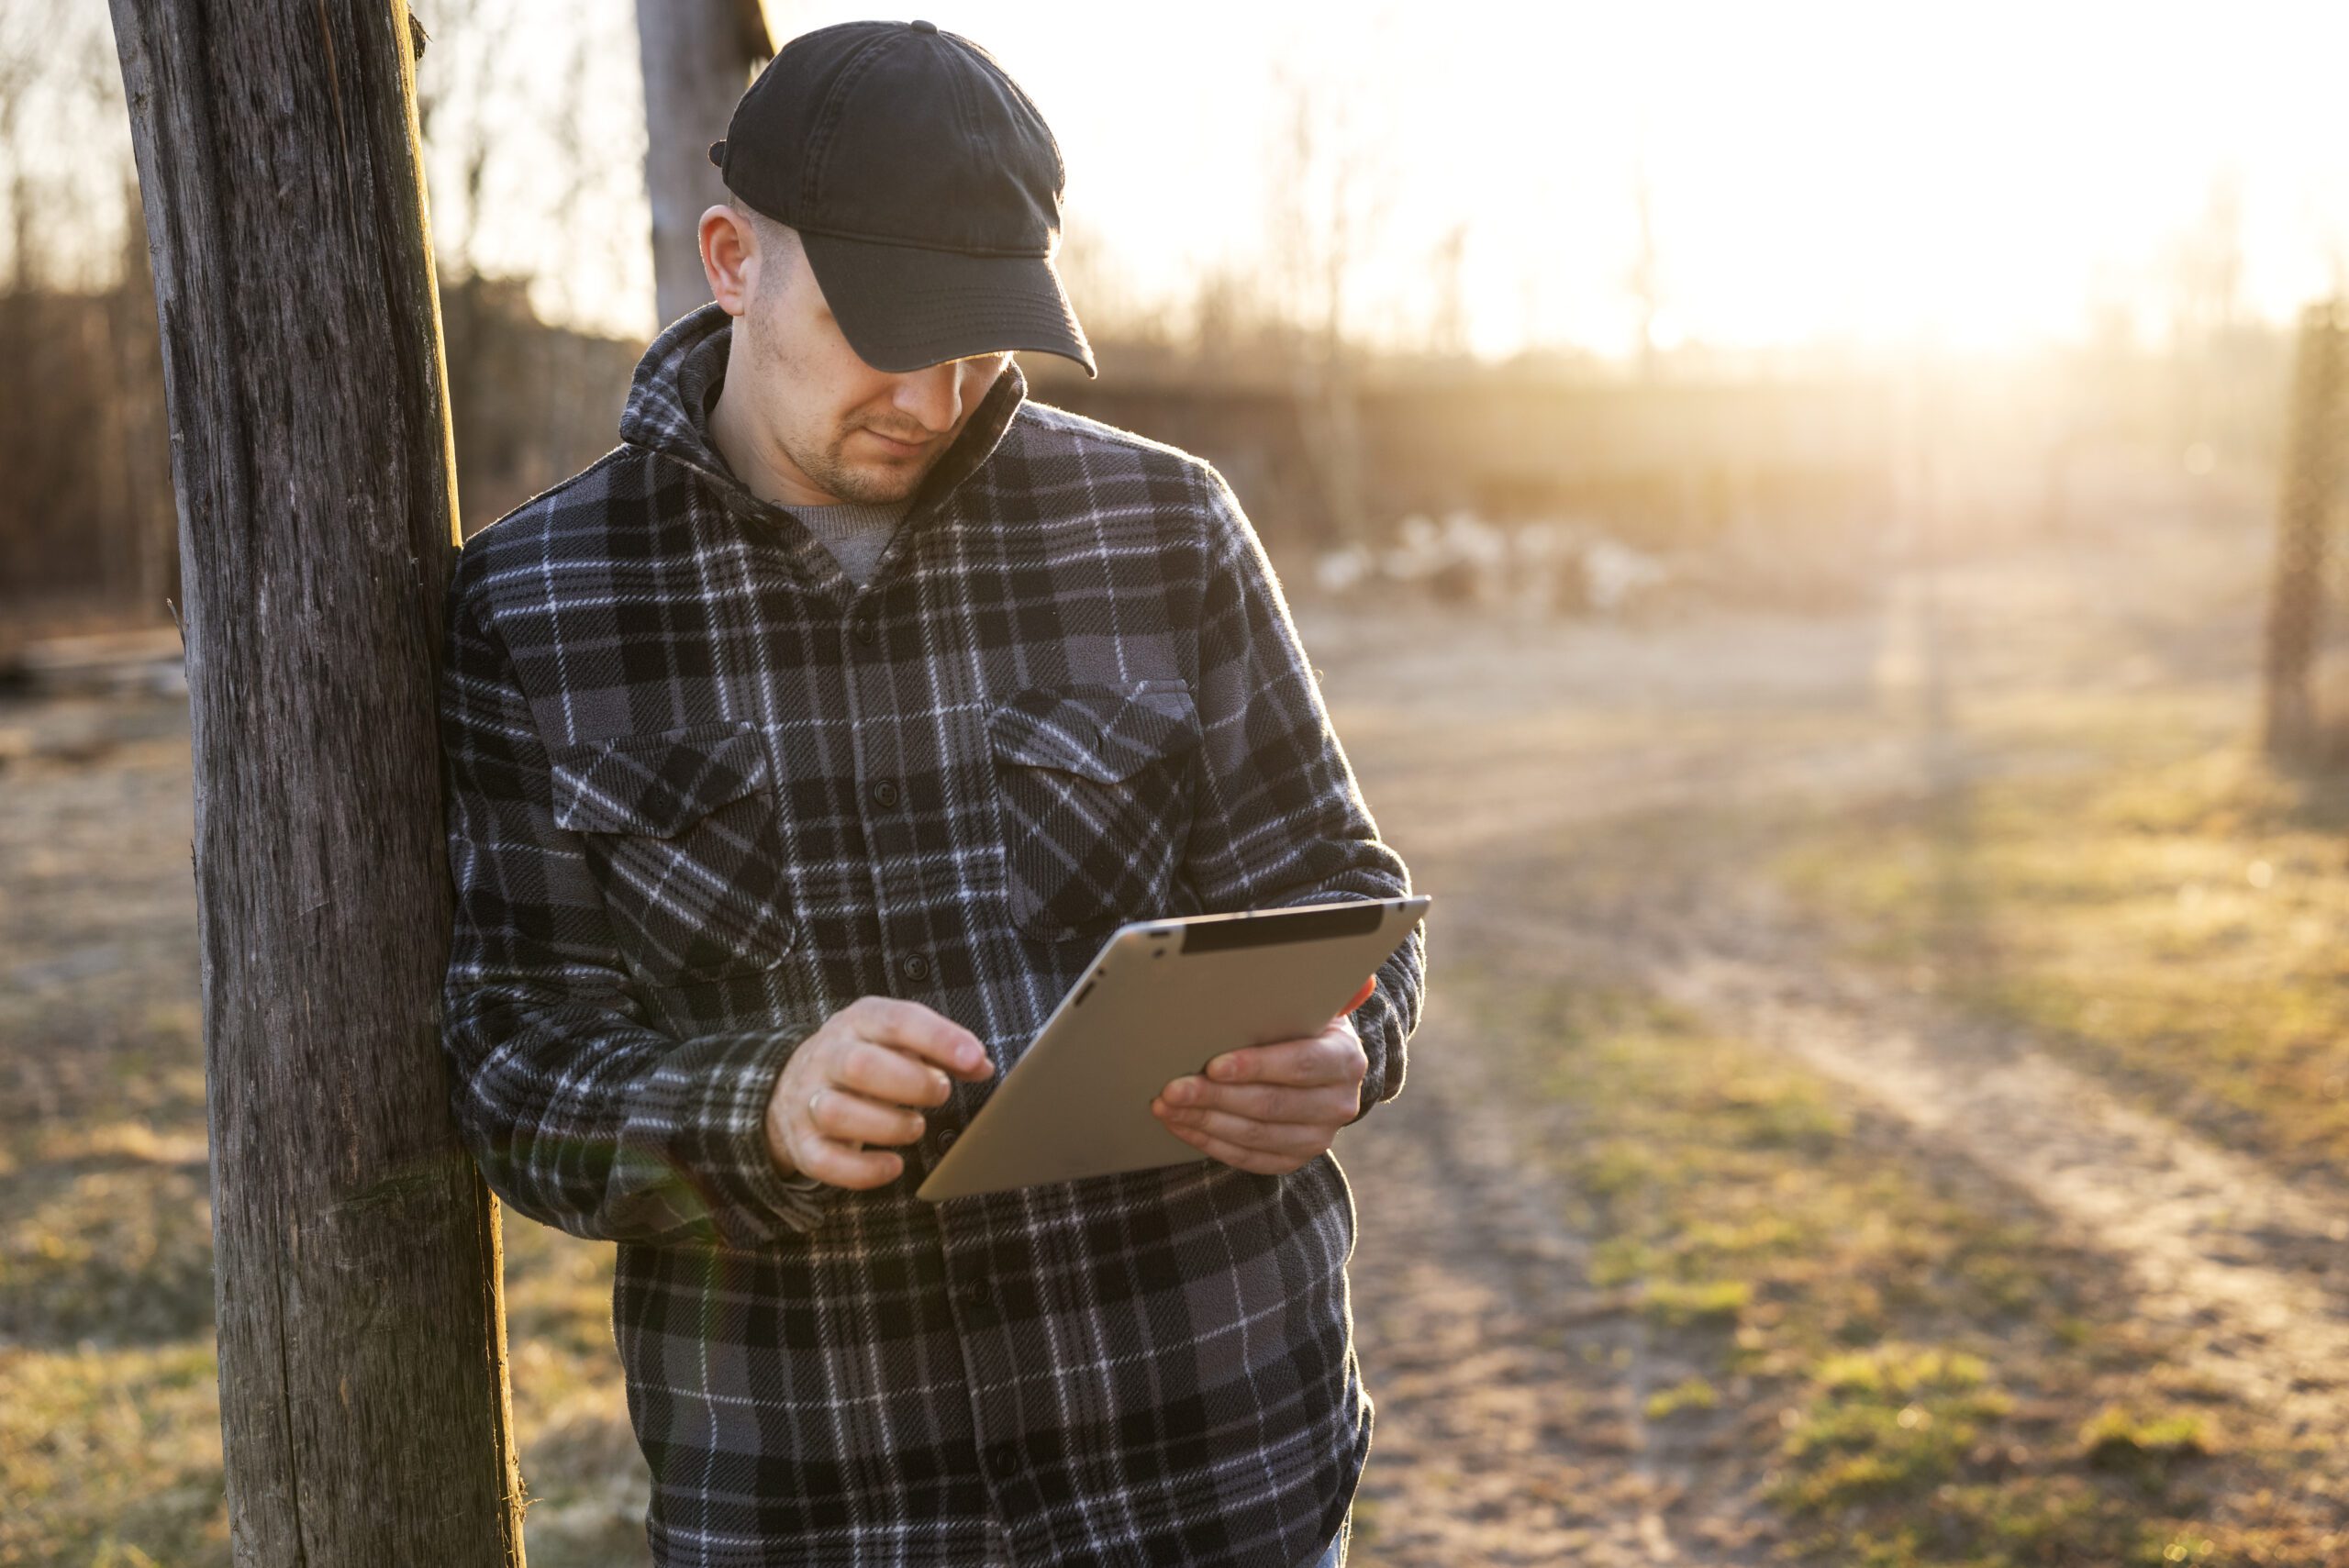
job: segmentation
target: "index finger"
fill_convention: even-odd
[[[860,999],[849,1008],[846,1019],[862,1038],[907,1052],[969,1081],[982,1081],[995,1071],[977,1038],[965,1029],[918,1002],[870,996]]]
[[[1333,1027],[1316,1037],[1234,1051],[1210,1059],[1204,1074],[1215,1083],[1259,1083],[1297,1087],[1310,1087],[1357,1081],[1364,1055],[1359,1040]]]

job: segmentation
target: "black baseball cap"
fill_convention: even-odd
[[[1054,267],[1064,171],[1057,143],[1031,100],[984,48],[929,23],[863,21],[830,26],[795,38],[771,61],[737,104],[724,138],[708,150],[729,189],[751,207],[797,231],[824,296],[852,349],[874,368],[897,373],[969,356],[1025,349],[1065,356],[1097,375],[1094,357]]]

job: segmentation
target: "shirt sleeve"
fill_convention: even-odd
[[[493,1190],[517,1211],[579,1236],[621,1241],[754,1245],[814,1228],[840,1189],[778,1169],[764,1142],[764,1109],[796,1039],[766,1030],[678,1039],[654,1027],[623,965],[576,836],[553,822],[547,755],[505,648],[468,582],[462,556],[450,592],[440,697],[448,853],[456,895],[452,941],[444,986],[442,1036],[457,1124]]]
[[[1207,910],[1219,912],[1409,895],[1408,867],[1380,834],[1335,732],[1275,573],[1255,531],[1222,477],[1204,465],[1198,473],[1208,523],[1208,576],[1199,613],[1197,698],[1202,729],[1198,799],[1186,855],[1186,874]],[[1377,969],[1374,995],[1353,1017],[1369,1062],[1356,1118],[1402,1088],[1407,1041],[1419,1024],[1424,987],[1425,941],[1421,926]]]

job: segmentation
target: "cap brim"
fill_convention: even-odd
[[[799,237],[827,303],[852,349],[874,368],[899,373],[961,358],[1013,350],[1047,351],[1079,362],[1089,375],[1098,375],[1092,351],[1049,258],[986,257],[854,239],[802,230]]]

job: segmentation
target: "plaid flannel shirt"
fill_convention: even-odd
[[[862,589],[796,519],[740,486],[707,439],[707,401],[723,381],[732,322],[714,303],[674,322],[640,361],[614,450],[473,539],[451,585],[442,706],[456,919],[443,1030],[457,1119],[496,1194],[525,1216],[618,1246],[613,1318],[632,1419],[655,1482],[647,1529],[657,1561],[681,1564],[1293,1564],[1310,1560],[1341,1522],[1368,1447],[1372,1410],[1353,1355],[1344,1267],[1353,1246],[1353,1198],[1334,1156],[1276,1177],[1210,1162],[930,1205],[911,1195],[989,1091],[960,1083],[891,1185],[857,1193],[780,1174],[764,1147],[762,1112],[790,1051],[835,1010],[869,993],[918,999],[973,1030],[1002,1073],[1119,920],[1408,893],[1407,867],[1376,835],[1257,537],[1218,473],[1185,453],[1032,402],[1008,366],[932,474]],[[1397,1091],[1421,996],[1424,946],[1415,934],[1355,1018],[1370,1062],[1364,1107]]]

